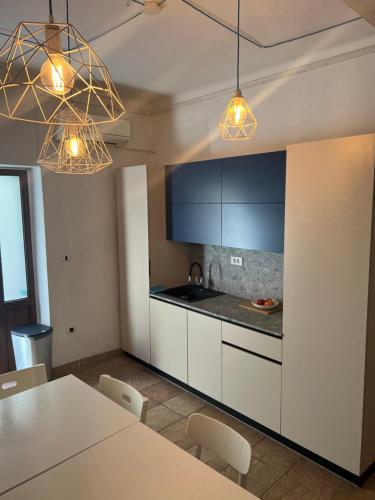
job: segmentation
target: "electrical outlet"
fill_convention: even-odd
[[[72,334],[76,333],[75,327],[71,327],[73,326],[66,328],[65,333],[68,334]]]
[[[231,256],[231,264],[234,265],[241,266],[243,265],[243,261],[242,257]]]

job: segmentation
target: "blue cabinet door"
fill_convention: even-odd
[[[275,152],[223,159],[222,170],[222,203],[285,203],[285,197],[286,151]]]
[[[175,241],[213,245],[221,245],[221,204],[205,204],[193,203],[189,204],[181,203],[167,205],[168,214],[167,225],[167,239]]]
[[[221,203],[221,160],[210,160],[200,162],[171,166],[166,167],[166,180],[167,202],[170,203]]]
[[[284,250],[284,216],[285,204],[222,204],[222,245],[228,247],[232,247],[282,253]]]

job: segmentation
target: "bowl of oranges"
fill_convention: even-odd
[[[271,310],[277,308],[279,305],[279,301],[269,298],[265,299],[261,298],[262,299],[258,299],[255,301],[251,302],[252,306],[258,309],[263,310]]]

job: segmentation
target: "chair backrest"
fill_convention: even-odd
[[[35,366],[28,368],[10,372],[0,375],[0,399],[2,399],[42,384],[47,383],[47,378],[46,369],[44,364],[40,364]]]
[[[239,478],[238,483],[245,487],[246,479],[249,470],[251,461],[251,447],[248,441],[237,432],[228,426],[214,419],[198,413],[194,413],[189,417],[187,425],[187,434],[197,445],[196,457],[200,458],[201,451],[202,447],[209,450],[217,455],[239,472]]]
[[[148,399],[143,397],[141,393],[131,386],[120,380],[113,378],[109,375],[104,374],[100,376],[98,388],[100,392],[138,417],[143,424],[145,422],[147,409]]]

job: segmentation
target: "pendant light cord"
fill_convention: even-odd
[[[70,42],[70,33],[69,16],[69,0],[66,0],[66,23],[68,26],[68,45],[69,61],[69,63],[71,59],[70,50],[71,47]]]
[[[49,15],[50,19],[53,18],[53,13],[52,0],[49,0]]]
[[[240,89],[239,84],[239,76],[240,56],[240,8],[240,0],[237,0],[237,91],[241,90]]]

